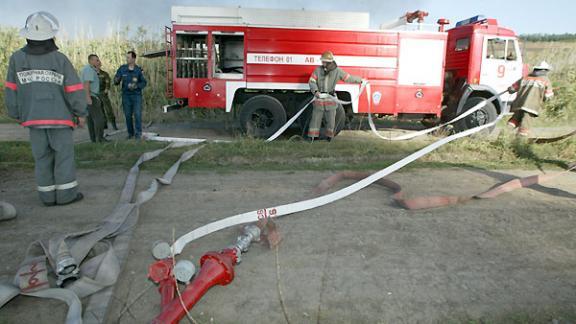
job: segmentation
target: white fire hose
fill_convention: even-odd
[[[106,308],[112,293],[110,287],[114,285],[120,273],[122,257],[126,256],[128,248],[127,243],[129,234],[138,220],[139,207],[154,197],[161,186],[171,184],[181,164],[194,156],[201,147],[197,147],[183,153],[178,161],[159,178],[154,179],[146,190],[140,192],[133,201],[139,170],[141,164],[158,156],[168,148],[186,145],[173,143],[162,149],[144,153],[131,169],[126,180],[116,208],[97,226],[80,232],[57,235],[47,240],[39,240],[32,243],[28,249],[25,259],[11,282],[0,282],[0,308],[18,294],[37,297],[58,299],[67,303],[69,307],[66,319],[66,324],[100,323],[105,315]],[[103,243],[108,247],[106,251],[94,257],[88,256],[95,245]],[[99,294],[103,296],[89,302],[82,318],[82,305],[79,299],[94,294],[93,298]],[[48,274],[49,266],[58,278],[55,286],[53,276]]]
[[[507,92],[507,90],[491,97],[477,104],[455,118],[449,121],[431,128],[394,137],[387,137],[380,134],[377,130],[372,118],[371,107],[371,87],[369,82],[365,81],[361,85],[359,93],[356,99],[357,101],[364,91],[367,91],[368,111],[368,122],[373,133],[380,138],[389,141],[396,141],[407,140],[430,133],[445,126],[458,121],[472,114],[485,106],[487,102],[490,102],[498,98],[503,94]],[[265,141],[269,142],[274,140],[279,136],[291,125],[295,122],[306,109],[315,101],[319,99],[330,99],[337,103],[344,105],[350,104],[353,101],[343,101],[329,94],[321,94],[320,98],[315,97],[308,101],[303,108],[302,108],[276,132]]]
[[[494,121],[441,139],[427,146],[397,162],[347,187],[332,193],[311,199],[275,207],[261,209],[228,217],[200,227],[178,238],[171,247],[174,255],[179,255],[187,244],[204,236],[223,229],[242,224],[255,222],[263,218],[273,218],[307,210],[328,204],[352,194],[420,158],[434,150],[456,139],[468,136],[493,126],[503,117],[502,112]],[[463,114],[448,122],[433,128],[405,135],[395,138],[382,137],[377,131],[371,118],[371,106],[370,102],[371,94],[369,82],[363,82],[358,97],[366,90],[368,97],[368,106],[369,120],[372,131],[382,139],[391,140],[408,139],[426,134],[446,125],[462,119],[485,106],[489,102],[499,98],[504,92],[493,96],[469,109]],[[274,140],[288,128],[316,98],[313,98],[281,128],[266,141],[270,142]],[[342,104],[348,104],[351,102],[340,101],[337,97],[329,96],[335,101]]]
[[[133,204],[131,201],[140,164],[157,156],[167,148],[143,154],[130,172],[116,209],[104,221],[101,225],[85,231],[57,236],[47,241],[37,241],[31,245],[26,259],[20,267],[20,275],[25,272],[28,276],[17,275],[13,283],[0,284],[0,307],[18,294],[40,297],[61,299],[70,305],[66,323],[82,323],[80,298],[94,293],[114,284],[120,272],[120,268],[114,249],[114,243],[106,242],[110,245],[107,251],[91,259],[86,257],[96,243],[119,234],[133,226],[138,218],[138,207],[152,198],[161,184],[170,184],[181,163],[191,158],[200,148],[183,153],[181,157],[164,176],[153,181],[149,189],[141,192]],[[456,139],[470,135],[493,126],[503,117],[502,113],[495,121],[447,137],[437,141],[393,164],[349,186],[332,193],[311,199],[234,215],[200,227],[178,238],[170,248],[175,255],[179,255],[187,244],[199,238],[223,229],[242,224],[256,222],[262,219],[278,217],[303,211],[322,206],[351,195],[436,149]],[[68,276],[78,278],[78,270],[84,275],[65,288],[53,288],[46,275],[48,264],[61,276],[59,286],[63,285]],[[278,131],[267,140],[272,141],[294,122],[315,99],[312,99]],[[497,95],[475,106],[451,122],[459,120],[483,107],[486,102],[496,99]],[[366,89],[370,101],[370,84],[362,83],[360,94]],[[422,135],[433,130],[411,134],[410,138]],[[328,97],[342,104],[350,104],[335,97]],[[369,102],[369,115],[372,131],[377,133],[371,119]],[[35,282],[42,282],[45,288],[38,286]],[[90,323],[94,319],[88,318],[84,318]],[[435,128],[443,127],[446,123]],[[190,141],[196,143],[203,141]]]
[[[332,193],[311,199],[274,207],[265,208],[236,215],[224,218],[218,221],[207,224],[196,229],[182,236],[176,240],[172,246],[172,252],[176,255],[180,254],[186,245],[197,239],[217,231],[237,225],[254,222],[264,218],[273,218],[295,213],[311,209],[325,205],[348,196],[366,187],[380,179],[398,170],[438,148],[454,140],[471,135],[478,132],[493,126],[504,116],[500,114],[497,119],[490,123],[457,133],[439,140],[429,145],[393,164],[349,186]]]

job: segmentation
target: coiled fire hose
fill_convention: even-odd
[[[100,323],[105,313],[112,291],[110,287],[114,285],[120,273],[121,261],[128,253],[128,236],[138,220],[140,206],[153,198],[162,186],[171,184],[181,164],[194,156],[202,147],[197,147],[187,151],[160,177],[153,180],[148,188],[138,193],[133,202],[140,165],[156,157],[169,148],[183,146],[173,143],[162,149],[144,153],[134,165],[129,172],[117,205],[113,211],[96,226],[79,232],[55,235],[49,239],[33,242],[29,247],[26,256],[12,282],[0,282],[0,307],[19,294],[36,297],[58,299],[68,304],[66,324]],[[93,257],[89,254],[98,243],[107,247],[106,251]],[[82,304],[79,298],[102,295],[95,299],[91,298],[83,315]]]

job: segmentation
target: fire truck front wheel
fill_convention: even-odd
[[[497,118],[498,114],[497,110],[495,106],[492,102],[488,102],[484,107],[475,112],[463,119],[455,123],[454,126],[456,131],[459,132],[479,126],[481,126],[494,121]],[[469,97],[465,103],[463,108],[462,113],[482,102],[486,98],[480,97]],[[489,134],[495,128],[491,126],[488,130],[481,132],[484,134]]]
[[[239,115],[240,125],[243,132],[251,136],[263,138],[266,138],[272,135],[287,122],[287,118],[285,110],[281,102],[275,98],[267,95],[258,95],[249,99],[243,104]]]

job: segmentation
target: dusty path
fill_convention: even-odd
[[[516,191],[492,200],[472,201],[460,206],[422,211],[406,211],[395,206],[386,190],[374,185],[340,201],[314,210],[283,217],[277,221],[284,238],[279,248],[280,282],[276,275],[275,252],[255,244],[236,269],[236,278],[229,286],[212,288],[191,313],[199,323],[285,323],[276,288],[281,285],[288,314],[292,323],[402,323],[460,321],[467,318],[493,318],[501,322],[517,318],[549,323],[554,319],[575,321],[576,307],[576,174],[570,174],[538,187]],[[304,199],[329,172],[243,172],[230,174],[200,173],[179,175],[172,186],[165,188],[141,210],[140,221],[132,238],[130,255],[115,289],[115,296],[106,323],[147,323],[158,313],[160,297],[154,287],[143,292],[150,284],[146,278],[147,267],[153,260],[149,250],[155,240],[170,240],[172,229],[179,235],[204,224],[237,213]],[[13,275],[30,241],[53,233],[79,230],[95,224],[113,208],[124,180],[125,171],[103,172],[93,170],[80,170],[79,180],[86,199],[78,204],[64,207],[44,208],[37,202],[32,173],[22,172],[0,177],[0,198],[10,201],[19,209],[20,215],[16,220],[0,223],[0,275]],[[527,175],[533,172],[517,171],[496,172],[468,169],[418,170],[392,174],[391,179],[401,183],[411,196],[430,194],[471,194],[481,191],[514,175]],[[0,311],[0,323],[62,323],[66,307],[61,303],[25,297],[18,297]],[[221,249],[235,240],[237,229],[228,229],[198,240],[185,249],[181,257],[198,259],[205,251]],[[140,188],[146,186],[155,174],[143,173],[140,180]],[[119,318],[120,311],[138,295],[142,296]]]
[[[144,132],[153,132],[159,134],[160,136],[181,137],[208,138],[211,139],[232,139],[234,131],[231,129],[225,129],[224,124],[220,122],[201,122],[199,123],[182,123],[160,124],[152,124],[148,127],[145,127]],[[0,141],[28,141],[29,137],[28,130],[16,124],[4,123],[0,123]],[[105,134],[113,134],[106,137],[111,140],[121,140],[125,139],[127,135],[124,125],[119,125],[121,131],[115,131],[111,129],[105,130]],[[76,143],[86,142],[90,142],[89,134],[87,128],[77,128],[74,133],[74,139]]]

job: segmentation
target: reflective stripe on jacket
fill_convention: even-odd
[[[66,126],[75,127],[73,117],[83,117],[87,115],[86,100],[82,84],[73,66],[65,55],[57,51],[39,55],[28,54],[21,49],[11,55],[5,85],[5,102],[9,116],[18,120],[26,127],[61,127]]]

